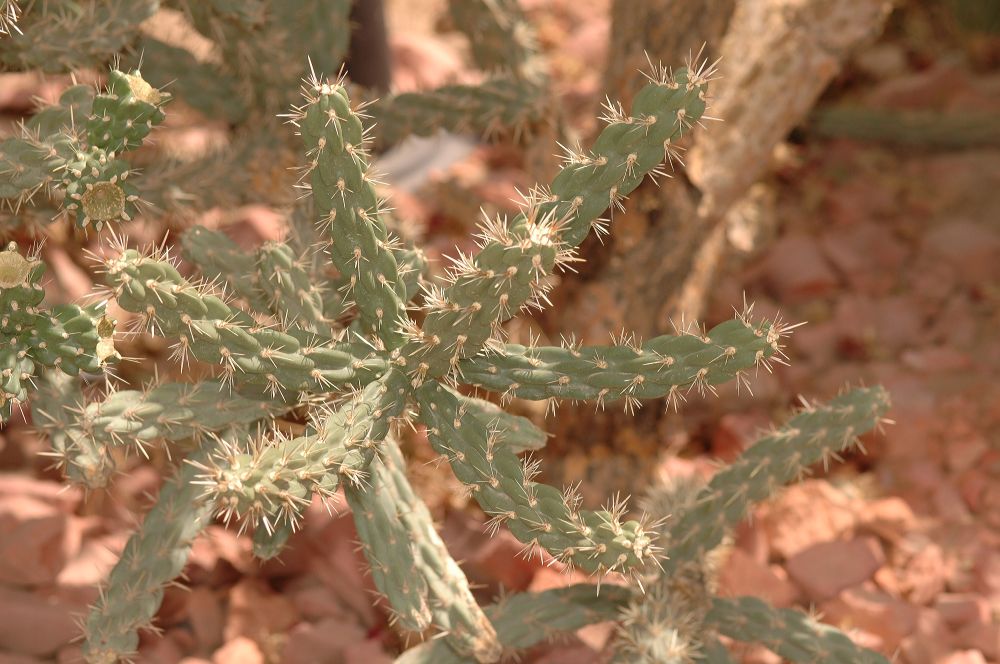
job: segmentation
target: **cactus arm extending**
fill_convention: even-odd
[[[518,3],[518,0],[449,0],[449,14],[456,27],[468,37],[474,60],[478,67],[487,71],[500,69],[510,71],[520,76],[526,76],[534,72],[538,54],[533,31]]]
[[[193,540],[210,521],[212,506],[196,481],[198,472],[195,466],[209,457],[211,446],[207,441],[206,446],[194,452],[179,469],[176,477],[164,485],[154,506],[147,514],[138,531],[132,535],[85,623],[84,657],[89,664],[110,664],[134,655],[139,644],[138,630],[150,625],[162,601],[164,587],[181,573],[186,563]]]
[[[792,609],[776,609],[756,597],[722,598],[713,598],[712,607],[706,617],[706,626],[715,627],[721,634],[740,641],[760,643],[784,659],[797,664],[888,664],[889,660],[880,654],[857,645],[846,635],[834,627],[817,622],[800,611]]]
[[[303,176],[309,178],[316,211],[322,223],[328,227],[330,255],[358,309],[361,327],[367,333],[374,333],[390,351],[403,344],[398,324],[405,316],[406,292],[385,224],[380,218],[381,203],[375,193],[366,149],[367,139],[361,118],[351,105],[345,88],[338,83],[322,83],[314,80],[306,91],[306,103],[296,111],[292,120],[297,124],[311,160]]]
[[[45,267],[36,255],[23,256],[18,252],[16,243],[12,242],[0,254],[0,374],[0,422],[10,417],[11,408],[27,400],[29,386],[39,366],[59,369],[66,374],[75,375],[82,371],[96,373],[102,371],[106,360],[117,358],[113,345],[114,324],[100,316],[99,306],[92,306],[85,309],[74,305],[59,305],[48,310],[40,308],[45,293],[40,283]]]
[[[382,356],[361,343],[334,342],[329,338],[291,330],[285,333],[257,326],[247,315],[230,307],[221,299],[186,281],[170,263],[150,257],[143,257],[133,250],[127,250],[107,266],[108,284],[122,308],[142,315],[153,329],[164,336],[178,336],[177,355],[184,362],[191,356],[202,361],[222,365],[224,382],[266,385],[274,395],[289,391],[307,390],[318,393],[364,384],[385,371],[386,363]]]
[[[889,406],[888,393],[881,387],[855,389],[835,398],[825,405],[809,405],[789,420],[781,429],[761,438],[730,465],[716,474],[695,500],[694,505],[680,516],[670,529],[672,542],[664,566],[668,574],[686,561],[697,560],[720,544],[725,532],[745,517],[751,505],[772,496],[780,487],[804,474],[812,464],[826,460],[856,444],[858,436],[878,426]]]
[[[387,597],[396,621],[405,629],[421,632],[431,626],[442,632],[442,639],[459,654],[480,662],[496,662],[503,652],[493,627],[472,595],[465,575],[449,553],[435,530],[428,509],[415,494],[405,474],[405,463],[398,447],[393,441],[387,441],[380,454],[370,464],[370,479],[364,484],[346,485],[345,491],[376,586]]]
[[[544,448],[549,435],[526,417],[510,414],[491,402],[453,392],[451,393],[459,400],[459,415],[470,414],[489,430],[499,437],[498,443],[514,454]]]
[[[607,208],[620,205],[621,199],[633,190],[647,173],[656,171],[671,146],[702,114],[705,108],[704,93],[707,77],[683,68],[675,76],[659,75],[636,96],[631,117],[613,108],[609,113],[609,125],[602,131],[589,155],[572,155],[552,184],[551,191],[537,191],[530,196],[526,208],[509,225],[500,220],[483,227],[481,249],[475,256],[458,258],[452,272],[450,284],[429,300],[422,330],[412,336],[402,353],[417,365],[410,368],[414,382],[447,374],[461,359],[477,355],[501,324],[526,306],[539,306],[545,301],[546,281],[556,266],[574,259],[573,252]]]
[[[140,23],[153,15],[159,7],[159,0],[110,0],[102,2],[68,3],[64,2],[33,2],[18,24],[19,30],[0,39],[0,70],[17,71],[40,69],[51,73],[66,72],[85,67],[104,65],[109,62],[138,35]]]
[[[138,70],[128,74],[113,69],[109,74],[109,79],[106,91],[97,95],[93,100],[92,113],[86,123],[88,145],[113,153],[137,149],[154,126],[161,123],[166,117],[160,107],[170,99],[170,95],[155,88],[144,79]]]
[[[499,353],[479,356],[462,361],[459,367],[462,382],[503,393],[508,397],[531,399],[561,398],[577,400],[595,400],[599,403],[621,399],[632,400],[666,397],[677,399],[691,389],[702,390],[743,375],[763,363],[780,351],[781,328],[767,321],[754,325],[744,317],[720,324],[703,336],[699,334],[666,335],[655,338],[642,345],[625,343],[611,347],[595,346],[574,348],[548,347],[534,348],[511,344],[505,345]]]
[[[535,593],[520,593],[509,596],[485,608],[486,615],[495,627],[506,654],[515,655],[519,651],[595,623],[613,620],[631,595],[628,589],[612,585],[603,587],[598,595],[591,584],[579,584]],[[461,664],[465,661],[443,642],[430,641],[407,651],[396,659],[396,664]]]
[[[239,92],[237,80],[232,75],[209,63],[200,62],[187,50],[170,45],[144,34],[136,47],[140,54],[145,77],[164,86],[170,82],[173,93],[208,118],[223,119],[233,126],[246,120],[250,111],[245,99]]]
[[[497,443],[497,438],[478,418],[461,416],[459,401],[445,388],[435,383],[428,383],[414,392],[420,407],[420,418],[427,426],[428,437],[435,451],[446,456],[459,480],[473,488],[472,495],[491,519],[494,529],[505,523],[516,538],[531,547],[540,546],[564,563],[598,575],[611,572],[638,573],[655,562],[655,548],[640,522],[619,520],[625,506],[616,504],[608,510],[594,511],[579,510],[576,499],[549,486],[532,482],[532,464],[526,465],[508,449]]]
[[[415,93],[406,93],[381,99],[370,106],[368,112],[374,120],[377,138],[380,144],[392,145],[411,135],[430,136],[440,130],[462,133],[472,133],[489,136],[510,128],[516,136],[545,116],[544,92],[539,85],[515,78],[500,76],[488,79],[477,85],[447,85],[436,89]]]
[[[322,417],[313,432],[294,438],[281,438],[250,445],[224,445],[202,464],[200,482],[211,497],[219,515],[227,521],[237,519],[244,525],[250,525],[270,531],[283,523],[296,527],[303,511],[313,494],[332,499],[343,480],[355,484],[366,481],[369,466],[378,446],[388,433],[392,419],[401,415],[405,404],[405,379],[398,371],[390,370],[350,398],[344,404]],[[262,548],[270,548],[266,538],[261,537]],[[270,547],[280,545],[280,539],[270,542]]]
[[[725,645],[716,637],[712,636],[706,636],[702,638],[701,650],[693,657],[695,664],[737,664],[736,661],[729,652]]]
[[[159,440],[176,441],[190,438],[201,439],[205,433],[233,427],[246,428],[256,422],[269,419],[283,410],[281,405],[263,398],[246,398],[213,380],[197,383],[167,383],[140,390],[115,391],[103,399],[81,407],[76,403],[77,415],[60,434],[67,441],[58,448],[58,459],[70,478],[92,489],[106,487],[115,466],[111,449],[132,444],[145,454],[145,447]],[[50,414],[49,420],[56,423],[59,417]]]

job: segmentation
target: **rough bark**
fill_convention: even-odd
[[[886,0],[739,0],[721,45],[721,78],[710,90],[715,100],[709,114],[722,120],[696,132],[684,173],[658,187],[647,182],[629,197],[626,213],[613,216],[611,239],[606,246],[585,243],[582,254],[590,261],[559,290],[561,318],[547,327],[552,334],[574,331],[588,343],[604,342],[609,332],[625,329],[647,338],[700,315],[716,269],[727,251],[725,226],[728,213],[767,170],[774,149],[797,123],[801,122],[851,50],[879,30],[889,9]],[[609,94],[627,97],[625,90],[637,87],[630,74],[648,50],[654,61],[682,62],[689,49],[697,50],[702,42],[719,43],[732,3],[695,3],[678,0],[616,0],[608,74]],[[590,407],[568,407],[555,423],[556,445],[570,451],[582,445],[613,446],[617,455],[646,456],[646,462],[632,462],[622,481],[649,466],[649,452],[665,434],[663,416],[654,405],[640,418],[611,412],[594,414]],[[568,467],[563,479],[571,482],[582,478]]]

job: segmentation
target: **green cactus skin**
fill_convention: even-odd
[[[538,84],[510,77],[494,77],[475,85],[449,85],[418,93],[404,93],[377,101],[365,110],[375,120],[378,143],[392,145],[411,135],[430,136],[440,130],[458,133],[471,133],[489,137],[497,134],[502,130],[512,131],[516,135],[523,133],[534,123],[543,120],[547,111],[543,90]]]
[[[127,181],[131,173],[129,164],[117,156],[121,152],[137,148],[153,127],[165,118],[160,107],[170,96],[150,86],[137,70],[129,74],[111,69],[108,92],[96,95],[85,86],[73,86],[62,94],[58,105],[42,110],[24,125],[21,136],[7,139],[0,144],[0,197],[14,200],[12,207],[16,208],[29,201],[40,191],[50,192],[57,185],[64,189],[63,208],[76,216],[78,227],[100,231],[106,221],[131,220],[138,213],[139,191]],[[77,117],[86,119],[86,132],[74,125]]]
[[[700,651],[694,655],[694,661],[698,664],[737,664],[723,643],[717,638],[707,637],[703,639]]]
[[[458,654],[478,662],[495,662],[500,659],[502,648],[493,627],[472,595],[465,575],[448,552],[434,528],[430,513],[414,492],[405,474],[405,463],[397,445],[387,440],[379,456],[371,461],[369,481],[362,485],[346,485],[345,491],[376,586],[388,599],[395,622],[406,629],[421,632],[431,626],[442,633],[442,639]]]
[[[224,445],[201,466],[200,482],[217,507],[217,514],[228,522],[236,518],[244,526],[253,525],[269,531],[283,523],[295,526],[314,493],[328,499],[334,498],[342,480],[356,485],[367,481],[369,466],[378,446],[388,433],[392,419],[401,416],[405,403],[405,376],[395,370],[390,370],[348,399],[346,403],[319,418],[313,432],[294,438],[282,438],[250,445]]]
[[[528,418],[511,414],[489,401],[467,396],[451,391],[453,396],[459,401],[459,415],[469,414],[480,422],[498,439],[498,443],[514,454],[542,449],[547,442],[548,434],[537,426]]]
[[[797,610],[775,610],[756,598],[727,599],[714,596],[715,561],[725,534],[747,515],[751,504],[771,497],[779,487],[802,476],[812,464],[826,460],[854,444],[858,436],[878,426],[888,406],[888,396],[881,387],[853,389],[824,405],[808,404],[779,430],[762,437],[733,463],[717,473],[705,488],[686,481],[673,487],[654,487],[642,503],[652,517],[658,517],[667,556],[658,575],[649,580],[645,594],[636,593],[620,617],[615,662],[690,664],[701,661],[727,661],[713,642],[705,640],[715,632],[739,640],[759,642],[792,662],[857,662],[886,663],[880,655],[859,647],[837,629],[816,623]]]
[[[153,508],[148,512],[139,529],[130,537],[99,598],[91,609],[84,628],[86,638],[83,648],[83,655],[88,664],[113,664],[136,654],[139,643],[138,630],[149,627],[162,601],[164,587],[181,573],[187,561],[193,539],[210,523],[213,506],[198,483],[198,465],[208,458],[213,446],[207,443],[182,464],[175,478],[165,483]]]
[[[166,383],[139,390],[119,390],[84,406],[80,403],[71,405],[78,413],[69,425],[58,415],[49,414],[45,419],[59,426],[65,441],[60,447],[57,459],[68,475],[90,489],[104,488],[116,468],[112,449],[133,446],[144,455],[146,447],[158,441],[200,440],[206,434],[232,427],[245,428],[256,422],[269,419],[282,411],[282,407],[261,395],[251,398],[235,393],[219,382],[206,381],[198,383]]]
[[[75,305],[59,305],[47,310],[39,308],[45,295],[40,281],[46,267],[35,255],[23,256],[18,252],[16,243],[12,242],[0,254],[0,381],[0,423],[10,418],[11,409],[27,401],[29,387],[39,365],[58,369],[71,376],[81,372],[100,373],[107,361],[118,358],[109,339],[115,331],[112,322],[109,329],[101,329],[98,307],[81,308]]]
[[[520,593],[508,596],[485,608],[485,613],[494,626],[505,651],[504,656],[516,660],[518,652],[589,625],[614,619],[617,613],[630,597],[629,589],[612,585],[602,587],[600,594],[596,594],[591,584],[578,584],[535,593]],[[466,661],[441,641],[430,641],[405,652],[395,660],[397,664],[461,664]]]
[[[478,67],[486,71],[502,70],[512,72],[519,76],[528,76],[537,69],[538,52],[533,29],[527,21],[517,0],[449,0],[449,14],[456,27],[468,37],[474,60]]]
[[[715,475],[696,500],[694,506],[681,516],[671,530],[673,534],[664,567],[668,574],[679,562],[699,559],[721,542],[725,532],[745,517],[754,503],[767,499],[784,485],[803,476],[814,463],[826,462],[857,443],[857,436],[878,426],[889,407],[888,393],[880,387],[854,389],[822,405],[808,405],[777,431],[761,438],[727,467]]]
[[[857,646],[850,638],[836,628],[819,623],[800,611],[789,609],[776,609],[756,597],[740,597],[736,598],[714,598],[711,610],[706,617],[705,624],[718,630],[721,634],[740,641],[758,642],[788,661],[798,664],[810,664],[817,662],[832,664],[889,664],[889,659],[868,649]]]
[[[229,306],[221,299],[184,279],[171,264],[156,257],[145,257],[134,250],[127,250],[107,265],[108,284],[121,307],[144,316],[149,327],[163,335],[177,336],[176,356],[184,363],[191,357],[222,366],[224,383],[265,385],[273,396],[303,390],[321,393],[364,384],[386,370],[385,360],[364,344],[339,342],[292,328],[284,332],[259,326],[246,314]]]
[[[661,76],[637,94],[632,117],[622,113],[614,115],[595,143],[591,154],[573,156],[552,183],[551,191],[536,190],[521,213],[510,224],[492,223],[483,228],[481,250],[471,258],[463,255],[456,260],[450,285],[429,296],[423,327],[409,332],[410,339],[401,354],[416,361],[410,371],[415,386],[428,377],[441,377],[453,370],[461,359],[474,356],[501,331],[499,326],[523,308],[543,305],[547,286],[544,281],[556,267],[575,260],[574,250],[594,226],[601,228],[598,217],[610,206],[620,205],[621,198],[631,192],[646,174],[657,169],[666,151],[704,111],[705,80],[683,68],[674,76]]]
[[[139,33],[140,24],[156,12],[160,4],[158,0],[109,0],[101,2],[80,3],[59,1],[31,3],[18,25],[17,33],[5,36],[0,41],[0,71],[40,70],[51,73],[60,73],[88,67],[101,67],[112,61]]]
[[[534,348],[511,344],[505,345],[498,354],[471,358],[460,365],[462,381],[513,397],[535,400],[553,398],[576,400],[595,400],[597,404],[622,399],[629,401],[667,397],[670,402],[675,402],[691,389],[704,391],[719,383],[742,377],[744,373],[765,363],[773,356],[780,353],[781,324],[766,322],[753,324],[746,315],[716,326],[705,335],[692,333],[660,336],[644,344],[626,343],[610,347],[602,346],[559,348]]]
[[[497,527],[504,523],[520,541],[546,549],[562,562],[596,574],[614,572],[635,573],[654,563],[656,550],[642,525],[636,521],[622,522],[620,507],[597,511],[578,510],[574,499],[551,487],[531,482],[532,468],[527,466],[508,449],[496,443],[496,438],[476,417],[462,417],[458,400],[443,387],[435,383],[427,383],[415,393],[431,444],[438,453],[446,455],[457,477],[473,489],[473,496]]]
[[[397,348],[404,342],[397,323],[404,318],[406,292],[384,222],[380,218],[381,203],[375,193],[365,148],[366,136],[360,116],[353,110],[343,85],[316,82],[307,94],[306,103],[293,116],[311,160],[302,177],[308,177],[317,214],[327,226],[330,239],[329,250],[332,262],[347,282],[346,288],[356,304],[362,329],[377,336],[389,350]]]

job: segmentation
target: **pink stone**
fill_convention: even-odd
[[[934,606],[948,625],[954,628],[969,623],[985,623],[990,621],[991,615],[989,602],[982,596],[970,593],[941,593],[935,598]]]
[[[772,551],[787,559],[799,552],[817,543],[838,538],[853,531],[856,519],[854,511],[847,497],[824,480],[809,480],[790,487],[769,504],[761,509],[761,527],[767,535]]]
[[[70,517],[51,503],[29,496],[10,496],[0,497],[0,582],[15,585],[38,585],[53,582],[68,559],[75,555],[80,545],[80,531],[69,527]]]
[[[917,607],[902,601],[872,587],[859,586],[842,591],[837,597],[822,604],[821,609],[825,621],[843,627],[854,627],[874,635],[880,640],[882,649],[891,652],[898,647],[903,638],[913,633],[917,626],[919,611]]]
[[[256,642],[244,636],[239,636],[229,641],[215,652],[212,657],[213,664],[265,664],[264,656]]]
[[[10,651],[18,654],[38,656],[47,656],[52,655],[79,635],[79,630],[72,614],[82,607],[68,605],[60,602],[55,598],[47,598],[40,595],[12,589],[0,587],[0,651]]]
[[[771,246],[764,267],[764,277],[769,287],[773,289],[781,301],[787,303],[801,302],[831,293],[838,285],[837,277],[827,262],[814,238],[804,234],[790,234],[781,238]]]
[[[736,596],[752,595],[764,599],[774,606],[781,608],[792,606],[798,594],[796,587],[788,581],[787,576],[781,568],[776,566],[772,567],[758,562],[745,552],[738,548],[733,550],[719,572],[719,595]]]
[[[812,601],[821,601],[834,596],[841,591],[869,579],[886,560],[881,546],[875,538],[863,537],[851,540],[838,540],[816,544],[790,558],[787,563],[786,568],[790,576],[806,593]]]

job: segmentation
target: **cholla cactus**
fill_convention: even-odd
[[[619,403],[631,412],[648,399],[665,399],[668,406],[727,381],[747,382],[750,372],[780,358],[785,325],[753,318],[749,309],[708,331],[694,326],[644,342],[624,334],[609,346],[506,344],[503,324],[520,312],[544,307],[556,272],[579,260],[576,249],[591,232],[607,233],[606,210],[622,210],[625,197],[675,155],[676,144],[704,114],[713,67],[691,63],[676,71],[656,67],[630,109],[608,102],[604,129],[588,151],[570,151],[552,184],[531,189],[514,219],[486,219],[480,227],[478,252],[456,256],[445,280],[426,284],[422,253],[393,235],[371,171],[365,111],[399,122],[413,108],[412,132],[436,123],[464,126],[518,122],[521,91],[537,86],[528,41],[519,38],[507,62],[486,42],[476,53],[482,63],[505,71],[469,97],[475,102],[428,115],[402,98],[381,106],[352,103],[345,79],[306,78],[303,103],[287,115],[305,145],[299,187],[311,196],[288,212],[292,237],[246,255],[219,233],[193,226],[181,241],[183,253],[202,274],[187,279],[164,248],[143,254],[119,239],[104,258],[106,297],[136,317],[134,330],[167,338],[181,370],[196,362],[215,368],[213,379],[194,383],[155,382],[138,390],[113,390],[89,403],[70,379],[48,375],[45,387],[54,398],[35,405],[36,423],[52,432],[53,451],[72,480],[94,490],[108,484],[123,452],[172,441],[188,454],[127,547],[85,623],[87,661],[108,664],[135,654],[139,630],[152,624],[165,586],[181,573],[192,541],[214,516],[253,531],[255,552],[264,559],[278,555],[312,500],[347,495],[374,580],[399,628],[441,636],[403,655],[402,662],[494,661],[562,631],[618,616],[623,626],[617,649],[621,661],[693,661],[709,653],[723,657],[716,636],[758,639],[792,659],[836,653],[869,657],[797,616],[747,601],[712,597],[711,569],[702,564],[748,507],[878,423],[886,402],[880,389],[856,391],[796,416],[789,426],[765,438],[703,488],[670,497],[681,517],[664,527],[660,505],[632,519],[625,500],[613,499],[602,510],[583,509],[579,495],[537,482],[538,464],[517,454],[543,446],[546,435],[529,423],[459,390],[468,386],[511,398]],[[163,95],[140,76],[114,71],[104,96],[72,87],[57,106],[35,115],[20,138],[4,143],[5,195],[25,204],[37,190],[57,191],[84,229],[131,217],[138,196],[120,152],[135,149],[162,114]],[[431,443],[487,515],[489,530],[508,528],[529,555],[632,585],[606,587],[599,597],[590,586],[510,597],[488,608],[479,607],[459,566],[449,555],[408,481],[393,429],[402,421],[422,425]],[[39,316],[34,260],[6,251],[0,259],[10,369],[5,372],[6,404],[25,399],[26,358],[73,372],[97,370],[111,355],[106,324],[80,308],[68,319]],[[184,4],[197,29],[234,49],[226,64],[250,72],[274,42],[229,39],[235,35],[256,35],[270,20],[291,21],[280,35],[291,45],[295,21],[309,22],[310,10],[274,17],[277,1],[246,4]],[[294,59],[283,53],[255,78],[199,66],[189,76],[240,92],[229,99],[203,99],[233,120],[254,104],[268,109],[282,98],[277,82]],[[516,3],[483,0],[488,12],[468,21],[495,36],[524,34],[507,16]],[[307,429],[293,437],[276,419],[293,410],[308,417]],[[29,52],[15,49],[0,56],[30,65]],[[457,99],[469,91],[455,87],[441,97]],[[73,126],[73,117],[88,117],[85,129]],[[140,11],[145,3],[118,1]],[[802,646],[807,629],[817,636]]]
[[[118,358],[113,341],[115,322],[101,314],[99,306],[83,308],[73,305],[60,305],[47,310],[40,307],[45,294],[40,281],[46,267],[34,251],[25,256],[18,252],[16,244],[12,242],[0,254],[0,368],[2,383],[0,390],[0,421],[7,421],[13,409],[27,401],[27,390],[40,366],[57,368],[69,375],[76,375],[82,372],[101,372],[106,363]]]

